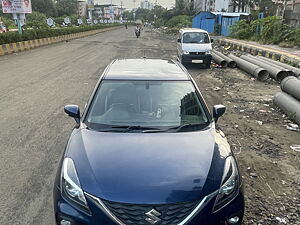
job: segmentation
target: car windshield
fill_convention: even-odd
[[[183,36],[183,43],[195,43],[199,44],[200,43],[210,43],[209,38],[207,33],[199,32],[187,32],[189,33],[184,33]]]
[[[89,108],[86,118],[84,122],[89,128],[98,130],[99,129],[131,126],[164,129],[180,126],[191,125],[195,130],[200,129],[200,125],[207,125],[209,121],[194,87],[191,81],[114,81],[103,80],[98,89]],[[199,125],[198,127],[193,125]]]

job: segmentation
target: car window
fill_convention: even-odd
[[[184,33],[183,36],[183,43],[210,43],[208,34],[207,33],[199,32],[187,32],[189,33]]]
[[[183,124],[207,124],[208,120],[193,84],[191,81],[105,81],[104,79],[99,87],[89,108],[86,118],[84,122],[90,127],[94,129],[101,128],[104,126],[118,126],[122,125],[131,126],[166,127],[179,126]]]

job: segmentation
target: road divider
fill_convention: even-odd
[[[116,26],[118,27],[112,27],[95,30],[88,31],[59,36],[46,38],[39,39],[27,41],[15,42],[17,43],[4,44],[0,45],[0,56],[6,55],[10,54],[24,51],[36,48],[43,46],[60,42],[84,37],[97,34],[98,33],[109,31],[120,28],[120,26]]]
[[[260,46],[249,43],[242,42],[237,40],[233,40],[224,38],[219,38],[221,39],[215,39],[216,42],[223,46],[228,46],[231,50],[236,49],[243,52],[249,53],[256,56],[257,55],[261,56],[282,62],[283,63],[288,63],[297,67],[300,68],[300,57],[298,56],[285,51],[281,51],[280,49],[268,48],[264,46]]]

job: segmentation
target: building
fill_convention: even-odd
[[[239,8],[239,7],[236,6],[236,1],[234,0],[194,0],[194,8],[197,13],[200,12],[208,11],[217,12],[241,12],[250,13],[250,8],[249,4],[245,4],[244,6]]]
[[[289,4],[288,4],[283,8],[285,8],[283,11],[283,16],[285,23],[290,25],[296,28],[299,28],[300,26],[300,0],[294,0]]]
[[[78,17],[86,17],[87,15],[87,2],[84,0],[78,0],[77,3],[77,13]]]
[[[230,0],[194,0],[194,10],[195,8],[196,12],[207,11],[228,12],[229,10],[229,8]]]
[[[118,5],[110,4],[103,4],[101,5],[94,5],[94,14],[97,18],[106,19],[111,19],[113,20],[118,19],[122,19],[122,16],[124,12],[125,8],[117,6]]]
[[[140,8],[145,9],[152,10],[154,8],[154,4],[153,4],[147,0],[142,0],[140,3]]]
[[[194,0],[194,10],[195,8],[196,12],[207,11],[206,7],[207,3],[206,5],[207,0]]]
[[[207,31],[210,33],[216,33],[223,36],[229,36],[230,34],[230,26],[231,26],[238,21],[242,19],[246,19],[249,15],[248,13],[238,13],[218,12],[201,12],[195,15],[192,21],[192,27],[195,28],[199,28]]]

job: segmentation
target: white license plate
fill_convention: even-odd
[[[192,60],[192,63],[203,63],[203,60]]]

